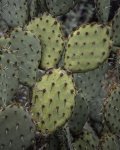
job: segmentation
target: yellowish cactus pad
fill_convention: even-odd
[[[102,25],[96,24],[91,24],[87,25],[84,25],[70,35],[66,48],[65,58],[64,63],[64,67],[68,70],[75,72],[83,72],[94,69],[96,68],[108,58],[110,51],[110,47],[111,43],[109,33],[108,27]]]
[[[38,18],[36,18],[30,22],[28,26],[26,28],[32,32],[38,37],[41,42],[42,48],[42,57],[40,67],[47,70],[47,69],[55,67],[58,63],[61,57],[61,55],[63,51],[64,47],[64,43],[62,38],[62,34],[60,24],[57,20],[50,15],[44,14],[42,17]]]
[[[71,74],[69,74],[65,71],[60,69],[51,69],[53,70],[49,70],[42,78],[41,81],[37,82],[33,90],[33,95],[31,112],[32,112],[33,119],[37,122],[38,128],[43,134],[47,133],[47,134],[51,133],[57,129],[57,128],[62,126],[68,119],[70,117],[74,106],[75,100],[74,101],[75,95],[75,90],[74,85]]]

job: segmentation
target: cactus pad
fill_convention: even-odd
[[[107,93],[105,89],[104,88],[105,86],[108,82],[105,77],[109,68],[108,63],[106,62],[102,65],[101,65],[96,69],[83,73],[78,73],[74,74],[74,78],[76,85],[77,88],[79,92],[83,94],[87,101],[89,105],[90,117],[92,120],[101,121],[102,117],[101,110],[103,108],[104,98],[106,97]]]
[[[110,133],[106,133],[108,134],[103,135],[101,139],[100,140],[100,147],[101,149],[99,150],[119,150],[119,146],[117,137],[114,135]]]
[[[50,13],[55,16],[57,16],[62,15],[66,13],[73,7],[74,7],[75,3],[74,0],[46,0],[46,2],[49,12]]]
[[[8,106],[4,109],[0,111],[0,149],[9,150],[24,150],[29,147],[32,143],[34,139],[35,133],[35,127],[29,115],[26,111],[24,111],[22,107],[14,106],[9,105],[11,106]]]
[[[108,21],[110,10],[110,6],[111,8],[110,4],[110,0],[95,0],[96,10],[98,18],[101,22],[105,23]]]
[[[72,80],[72,76],[65,71],[60,69],[51,69],[53,70],[48,70],[46,74],[42,76],[42,77],[41,81],[37,82],[33,90],[33,97],[32,101],[33,105],[31,109],[33,119],[37,122],[38,126],[38,129],[43,133],[51,133],[57,129],[55,128],[62,126],[67,120],[70,116],[72,112],[72,110],[74,106],[75,101],[74,100],[75,96],[75,92],[74,85]]]
[[[15,63],[17,63],[14,53],[12,51],[5,49],[1,49],[0,54],[1,52],[0,57],[0,106],[6,105],[10,103],[13,97],[17,90],[18,86],[18,73],[16,65],[18,65]]]
[[[62,35],[59,22],[56,21],[51,15],[47,15],[45,14],[40,18],[36,18],[36,19],[31,21],[27,27],[27,29],[36,34],[35,35],[40,39],[42,47],[42,55],[40,67],[44,69],[48,69],[56,66],[58,63],[62,53],[64,44],[62,39]]]
[[[19,68],[19,78],[22,83],[25,83],[31,86],[35,83],[36,79],[37,69],[38,68],[41,57],[41,46],[39,40],[34,34],[29,31],[24,31],[20,28],[15,28],[11,34],[11,48],[15,50],[17,50],[17,57]]]
[[[76,86],[80,93],[84,93],[82,94],[86,93],[87,99],[88,102],[89,100],[97,97],[97,96],[101,96],[104,94],[100,92],[102,88],[103,84],[104,79],[105,81],[105,76],[107,72],[109,67],[108,68],[108,64],[106,61],[104,64],[99,66],[98,68],[91,71],[90,71],[83,73],[75,73],[74,76],[74,80],[76,84]]]
[[[88,106],[86,99],[82,96],[80,95],[82,94],[78,93],[75,99],[75,107],[74,107],[72,115],[69,121],[69,127],[73,134],[79,134],[82,130],[82,129],[88,118],[89,111]]]
[[[113,45],[119,47],[120,45],[120,33],[119,35],[120,31],[120,7],[117,12],[112,21],[112,35]]]
[[[83,72],[94,69],[96,68],[108,58],[110,50],[111,40],[110,42],[109,32],[108,28],[106,26],[95,24],[90,24],[88,25],[84,25],[70,35],[66,48],[65,58],[64,63],[64,67],[68,70],[70,70],[74,72]]]
[[[80,136],[80,138],[76,140],[73,144],[74,148],[77,150],[97,150],[98,146],[98,138],[97,140],[96,136],[94,136],[91,132],[84,130]]]
[[[104,114],[105,120],[112,133],[114,133],[119,134],[120,132],[120,108],[119,110],[120,106],[120,88],[119,86],[117,87],[113,90],[111,94],[107,99],[107,101],[105,105]]]
[[[10,27],[14,27],[20,25],[18,26],[23,26],[26,22],[28,19],[28,10],[27,5],[28,5],[26,0],[9,0],[11,1],[7,0],[1,0],[0,4],[1,6],[1,16],[6,22]]]

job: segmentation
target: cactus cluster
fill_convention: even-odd
[[[120,74],[120,27],[119,23],[120,19],[120,7],[116,12],[113,18],[110,18],[111,0],[94,0],[91,2],[87,0],[0,0],[0,150],[43,150],[41,149],[50,150],[120,150],[120,141],[119,137],[120,133]],[[80,7],[86,7],[87,13],[83,14]],[[86,20],[83,21],[79,16],[86,15]],[[79,12],[74,12],[79,8]],[[71,20],[70,16],[74,17]],[[78,13],[78,16],[74,15]]]

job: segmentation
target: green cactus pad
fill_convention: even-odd
[[[42,55],[40,67],[44,69],[48,69],[56,66],[58,63],[62,53],[64,44],[63,42],[62,35],[59,22],[56,20],[50,15],[48,15],[44,14],[41,18],[37,18],[34,20],[32,20],[26,28],[35,34],[40,39],[42,47]]]
[[[82,94],[78,93],[75,99],[75,107],[74,107],[72,115],[70,119],[69,118],[69,122],[68,124],[70,129],[72,133],[76,135],[77,134],[81,134],[79,133],[83,130],[82,129],[88,118],[89,111],[88,106],[86,99],[82,96],[80,95]]]
[[[107,83],[107,81],[105,77],[109,68],[109,66],[108,62],[103,63],[105,64],[99,66],[98,68],[91,71],[90,71],[83,73],[78,73],[74,74],[74,80],[77,88],[79,92],[83,94],[89,105],[90,114],[90,118],[97,121],[101,121],[102,114],[101,113],[101,109],[103,108],[104,98],[106,97],[107,93],[105,89],[104,88]]]
[[[120,31],[120,8],[119,8],[116,14],[113,19],[112,24],[112,35],[113,45],[117,47],[120,47],[120,33],[119,35]]]
[[[46,74],[42,76],[42,77],[41,81],[37,82],[34,88],[33,89],[33,93],[32,106],[31,111],[33,119],[37,122],[38,126],[38,129],[43,133],[47,133],[47,134],[51,133],[57,129],[57,128],[62,126],[67,120],[70,116],[72,112],[72,110],[74,106],[75,101],[74,100],[75,96],[75,92],[72,76],[65,71],[60,69],[51,69],[53,70],[48,70]]]
[[[28,9],[27,7],[28,5],[26,0],[2,0],[0,1],[1,9],[1,16],[10,27],[21,26],[23,26],[26,22],[28,19]]]
[[[38,68],[41,57],[41,46],[39,40],[34,34],[29,31],[24,31],[20,28],[15,28],[17,29],[14,29],[10,36],[11,40],[11,48],[15,50],[17,50],[17,57],[19,69],[19,76],[20,82],[24,83],[30,86],[32,86],[35,82],[36,81],[37,69]]]
[[[110,10],[110,6],[111,8],[110,4],[110,0],[95,0],[96,10],[99,21],[104,22],[102,23],[106,23],[108,21]]]
[[[86,130],[84,130],[80,136],[79,139],[76,140],[73,144],[73,145],[76,150],[97,150],[98,148],[98,138],[95,137],[97,136],[93,136],[95,135],[90,132]]]
[[[75,3],[74,0],[46,0],[47,8],[48,6],[49,13],[55,16],[63,15],[64,14],[68,12],[73,6],[74,8]]]
[[[17,65],[17,61],[15,57],[15,53],[12,52],[12,51],[5,49],[1,49],[0,54],[1,52],[0,57],[0,106],[4,106],[9,104],[11,101],[18,88],[18,73],[16,65]]]
[[[110,133],[106,133],[108,134],[103,135],[100,140],[100,145],[99,143],[100,147],[100,150],[119,150],[120,148],[119,147],[118,140],[116,136]]]
[[[64,62],[64,66],[67,70],[71,70],[73,72],[83,72],[94,69],[96,68],[108,58],[110,52],[110,48],[111,42],[110,40],[108,27],[102,25],[94,24],[90,24],[86,25],[83,25],[77,30],[70,35],[66,48],[65,58]]]
[[[120,132],[120,88],[119,86],[117,87],[112,91],[111,95],[107,98],[104,110],[104,114],[105,120],[109,128],[112,133],[119,134]]]
[[[104,94],[100,92],[104,81],[105,80],[105,76],[109,68],[109,66],[108,62],[105,62],[105,63],[99,66],[98,68],[91,71],[90,71],[83,73],[75,73],[74,76],[74,80],[76,84],[76,86],[80,93],[84,93],[82,94],[86,93],[87,99],[88,102],[89,100],[97,97],[97,96],[101,96]]]
[[[28,113],[29,112],[24,111],[22,107],[18,106],[10,106],[12,105],[8,106],[4,109],[0,111],[0,149],[9,150],[24,150],[29,147],[32,143],[34,139],[35,133],[35,127]]]

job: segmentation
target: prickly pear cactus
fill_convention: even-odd
[[[43,69],[48,69],[56,66],[58,63],[61,57],[61,55],[63,51],[64,44],[63,42],[62,35],[59,22],[54,18],[50,15],[48,15],[44,14],[43,16],[34,20],[32,20],[26,28],[35,34],[40,40],[42,48],[42,55],[40,67]]]
[[[11,27],[19,26],[23,26],[26,22],[28,19],[28,7],[27,7],[28,5],[26,0],[9,0],[11,1],[7,0],[2,0],[0,1],[1,11],[1,18]]]
[[[98,139],[95,135],[94,137],[94,134],[86,130],[84,130],[80,136],[79,139],[76,140],[73,144],[74,148],[77,150],[97,150],[98,148]]]
[[[102,23],[107,23],[109,17],[110,9],[111,5],[110,7],[110,0],[95,0],[96,10],[99,21],[104,22]]]
[[[12,49],[17,50],[17,54],[16,57],[18,61],[19,75],[20,82],[24,83],[32,87],[35,82],[36,81],[37,69],[39,65],[41,57],[41,46],[39,40],[34,34],[29,31],[25,31],[20,28],[15,28],[12,32],[10,37],[11,41],[10,40],[10,45]]]
[[[75,4],[74,0],[46,0],[47,8],[48,6],[49,13],[55,16],[59,16],[66,13],[73,7],[74,7]]]
[[[5,106],[12,102],[11,101],[18,88],[18,73],[16,65],[17,65],[17,59],[16,61],[15,56],[13,52],[7,49],[0,49],[0,106]]]
[[[109,35],[109,31],[107,26],[96,24],[90,24],[86,25],[83,25],[79,27],[79,29],[72,33],[69,38],[66,48],[65,58],[64,63],[64,67],[67,69],[72,71],[73,72],[83,72],[94,69],[96,68],[108,58],[110,51],[110,47],[111,43]]]
[[[120,109],[119,111],[120,105],[120,100],[119,102],[120,94],[120,88],[119,86],[117,87],[113,90],[111,94],[107,99],[105,105],[104,112],[103,110],[104,114],[105,120],[109,128],[112,133],[119,134],[120,132],[120,122],[119,124],[120,120]]]
[[[74,102],[75,97],[75,93],[74,84],[72,78],[72,76],[65,71],[60,69],[51,69],[53,70],[48,70],[44,76],[43,74],[41,81],[37,82],[33,90],[33,95],[31,111],[33,119],[37,122],[38,129],[44,134],[47,133],[51,133],[57,129],[59,127],[60,127],[65,124],[65,123],[71,115],[74,105],[75,101]]]
[[[119,142],[117,138],[118,137],[110,133],[107,133],[101,137],[99,145],[100,145],[100,150],[119,150]]]
[[[116,14],[113,19],[112,24],[112,35],[113,45],[117,47],[120,47],[120,33],[119,35],[120,31],[120,23],[119,25],[120,19],[120,8],[119,8]]]
[[[8,150],[24,150],[30,146],[34,141],[35,131],[35,127],[28,113],[29,112],[24,111],[24,110],[21,106],[9,105],[4,109],[0,110],[0,149]]]
[[[71,131],[74,135],[79,134],[81,134],[79,133],[83,130],[82,129],[88,118],[89,110],[87,102],[85,98],[79,93],[78,93],[75,99],[75,107],[74,107],[72,115],[70,119],[69,118],[69,122],[68,124]]]
[[[118,9],[120,3],[116,0],[0,0],[0,150],[44,150],[120,150],[120,106],[119,102],[120,92],[120,87],[119,83],[120,77],[120,34],[120,8]],[[117,8],[118,10],[113,18],[113,15]],[[114,5],[116,2],[117,6]]]

